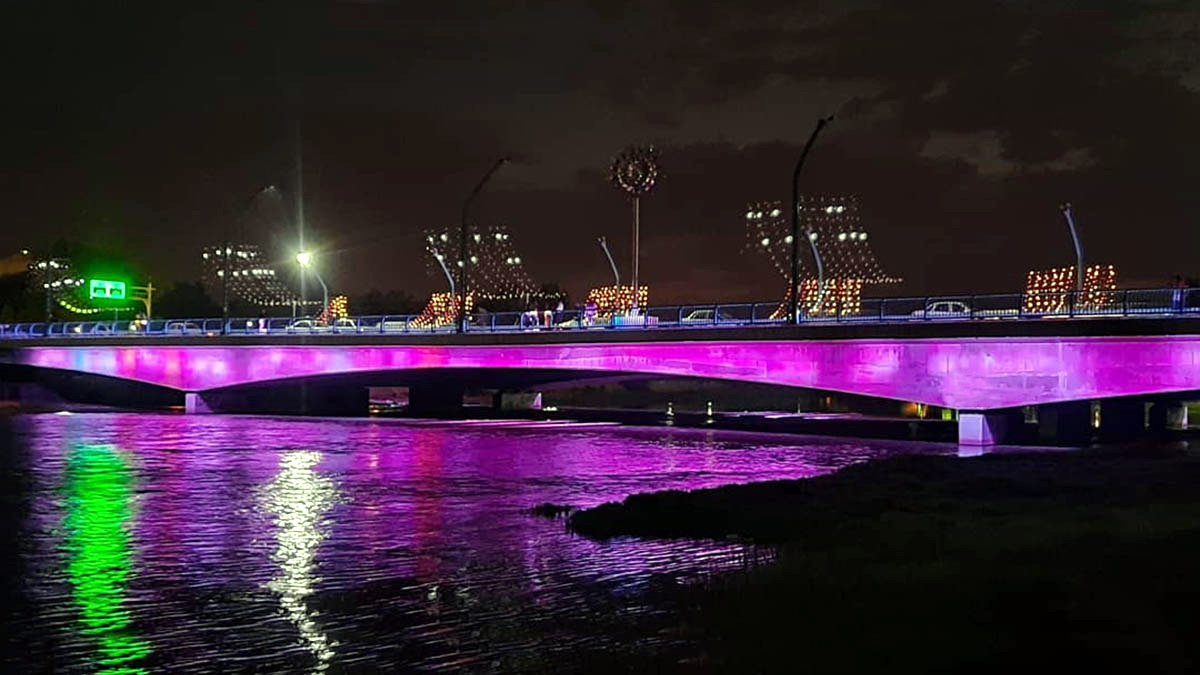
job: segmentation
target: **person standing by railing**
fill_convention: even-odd
[[[1177,312],[1183,310],[1183,298],[1187,287],[1187,283],[1182,275],[1176,275],[1173,280],[1172,287],[1172,309]]]

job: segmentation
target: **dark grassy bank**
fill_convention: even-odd
[[[588,536],[741,536],[782,546],[778,563],[725,577],[705,587],[682,589],[686,629],[707,651],[707,669],[725,672],[972,672],[1122,670],[1141,673],[1200,673],[1200,458],[1140,450],[1131,452],[992,455],[977,458],[909,457],[856,466],[829,477],[640,496],[573,514],[570,526]]]

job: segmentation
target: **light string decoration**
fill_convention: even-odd
[[[70,261],[64,258],[33,259],[27,266],[36,287],[40,287],[47,296],[48,300],[74,313],[86,315],[95,314],[112,308],[77,305],[71,300],[71,296],[78,296],[78,291],[85,283],[85,279],[74,275]]]
[[[633,198],[632,266],[631,271],[630,297],[634,300],[634,304],[628,311],[634,311],[640,304],[632,289],[639,289],[638,293],[640,297],[639,269],[640,263],[640,202],[642,197],[648,195],[660,178],[660,171],[657,154],[654,147],[631,146],[620,153],[611,162],[609,172],[610,181],[617,187]]]
[[[1027,277],[1023,306],[1023,311],[1027,313],[1046,313],[1067,311],[1069,304],[1070,293],[1076,289],[1076,266],[1041,270],[1029,270]],[[1099,309],[1113,304],[1116,300],[1117,281],[1116,268],[1112,265],[1097,264],[1085,267],[1081,294],[1075,306],[1081,309]]]
[[[221,246],[211,246],[204,249],[201,254],[203,265],[203,280],[211,297],[220,299],[223,278],[228,264],[229,280],[228,289],[231,295],[251,304],[262,307],[288,307],[301,304],[300,297],[267,259],[258,246],[249,244],[236,244],[229,247],[227,264],[225,248]],[[318,298],[302,303],[307,306],[320,306],[322,301]]]
[[[442,292],[432,294],[428,303],[421,313],[410,322],[411,326],[418,328],[427,328],[454,324],[459,314],[459,297],[457,293]],[[475,309],[475,292],[468,292],[466,299],[467,313],[469,314]]]
[[[884,272],[872,248],[870,235],[861,219],[857,196],[814,195],[801,197],[799,203],[802,232],[810,232],[820,250],[825,270],[825,291],[816,315],[848,315],[860,312],[862,293],[865,287],[900,283],[901,279]],[[786,288],[790,274],[792,236],[787,204],[780,201],[750,202],[743,215],[746,231],[745,253],[766,256],[784,281],[785,297],[779,308],[772,315],[772,319],[786,316],[791,292]],[[800,257],[800,306],[811,316],[819,298],[818,280],[811,259]]]
[[[596,315],[601,318],[608,318],[615,314],[623,314],[629,312],[634,305],[632,287],[622,285],[591,288],[587,296],[587,303],[596,305]],[[636,306],[645,308],[648,304],[648,287],[642,285],[639,291]]]
[[[327,324],[334,320],[350,318],[348,297],[344,295],[336,295],[330,299],[329,304],[317,317],[317,323]]]
[[[490,301],[511,302],[515,301],[550,300],[539,289],[525,268],[523,259],[515,248],[509,228],[503,225],[469,226],[466,233],[471,237],[467,308],[468,314],[481,304]],[[461,250],[458,226],[425,231],[426,271],[430,276],[444,280],[447,272],[453,281],[456,290],[462,288],[463,262],[453,257]],[[458,300],[447,306],[448,299],[439,300],[440,293],[434,293],[419,319],[425,325],[443,325],[456,322]],[[444,263],[446,272],[441,268]]]

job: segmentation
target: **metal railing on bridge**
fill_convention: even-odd
[[[802,324],[834,324],[855,322],[1010,321],[1158,316],[1165,317],[1200,316],[1200,288],[1170,288],[1026,294],[950,295],[894,298],[866,298],[845,307],[833,299],[817,311],[803,312],[797,321]],[[426,324],[415,315],[350,316],[326,324],[310,318],[218,318],[44,322],[0,324],[0,339],[135,337],[302,335],[429,334],[457,332],[454,324]],[[478,313],[469,317],[468,332],[505,333],[528,331],[652,330],[664,328],[706,329],[714,327],[787,325],[786,310],[777,302],[693,304],[648,307],[635,316],[595,316],[584,310]]]

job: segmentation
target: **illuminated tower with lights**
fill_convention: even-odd
[[[825,289],[819,305],[818,277],[812,261],[804,257],[800,259],[800,305],[808,314],[852,314],[860,311],[863,287],[899,283],[902,279],[887,274],[882,268],[872,248],[870,234],[862,222],[857,198],[853,196],[801,196],[800,203],[801,232],[809,232],[819,250],[824,265]],[[787,206],[783,201],[750,203],[743,215],[747,236],[746,251],[766,256],[787,285],[790,272],[791,229]],[[776,317],[785,315],[790,295],[785,289],[785,297]]]

